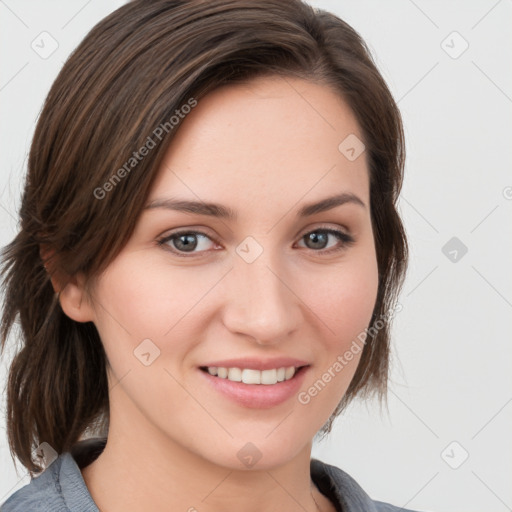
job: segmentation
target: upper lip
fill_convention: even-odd
[[[263,360],[263,359],[252,357],[245,357],[247,358],[229,359],[210,362],[200,366],[205,367],[243,368],[246,369],[265,370],[277,368],[295,366],[293,367],[309,366],[309,364],[305,361],[294,358],[285,357],[281,357]]]

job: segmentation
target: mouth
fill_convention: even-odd
[[[250,409],[266,409],[278,406],[287,402],[296,396],[303,384],[311,365],[307,365],[272,368],[261,370],[250,368],[202,366],[198,367],[199,373],[204,378],[203,382],[221,396],[238,405]]]
[[[199,367],[199,369],[213,377],[227,380],[233,382],[259,386],[277,385],[294,379],[308,368],[310,365],[293,366],[274,368],[273,369],[259,370],[250,368],[203,366]]]

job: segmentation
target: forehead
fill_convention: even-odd
[[[285,191],[290,200],[296,201],[307,193],[309,200],[336,191],[355,191],[367,204],[368,200],[368,179],[365,153],[351,162],[338,147],[349,136],[362,140],[362,135],[354,114],[340,96],[329,87],[296,78],[271,76],[256,78],[246,83],[225,85],[206,95],[184,119],[169,148],[150,195],[150,199],[177,192],[198,198],[227,197],[235,193],[237,197],[243,196],[248,200],[260,201],[266,198],[276,198],[276,193]]]

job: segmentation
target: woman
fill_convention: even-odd
[[[174,510],[387,511],[399,508],[372,500],[346,472],[310,457],[313,437],[329,433],[333,421],[354,397],[385,396],[388,370],[390,321],[406,269],[408,244],[395,206],[403,178],[404,144],[400,113],[364,42],[353,29],[337,17],[296,0],[136,1],[123,6],[95,26],[67,61],[51,89],[39,119],[30,152],[19,234],[3,253],[5,300],[2,322],[2,347],[19,314],[23,346],[11,365],[8,384],[8,434],[11,451],[32,474],[45,471],[5,501],[1,512],[37,510],[97,511]]]

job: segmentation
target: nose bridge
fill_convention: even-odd
[[[298,326],[301,317],[299,301],[288,287],[293,288],[293,283],[287,283],[285,268],[279,256],[269,248],[262,249],[253,261],[255,248],[254,242],[249,241],[248,245],[240,244],[235,255],[233,270],[230,274],[231,283],[229,287],[230,293],[226,303],[225,325],[234,332],[244,333],[256,339],[261,343],[270,343],[275,342],[287,335]],[[253,250],[251,258],[246,256]]]

